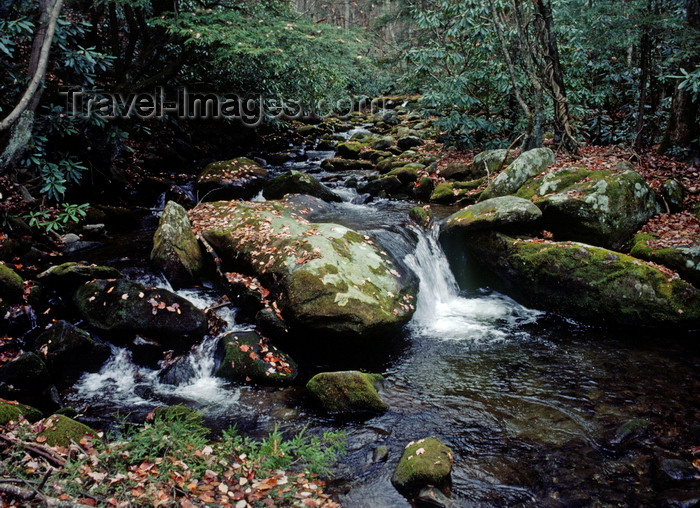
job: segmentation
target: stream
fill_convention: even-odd
[[[677,471],[668,469],[675,459],[687,459],[688,447],[700,444],[700,352],[697,346],[662,332],[644,336],[587,326],[523,306],[506,296],[477,283],[460,269],[458,282],[437,239],[437,230],[421,231],[409,224],[407,213],[414,203],[379,199],[370,202],[343,184],[345,178],[359,173],[324,173],[318,164],[332,153],[307,151],[308,160],[268,168],[272,172],[293,169],[308,171],[344,198],[310,219],[314,221],[337,222],[371,236],[420,280],[416,314],[401,335],[339,359],[300,358],[302,383],[321,368],[351,368],[383,373],[387,381],[380,394],[391,408],[384,414],[367,419],[339,419],[322,414],[309,400],[302,385],[282,388],[231,385],[213,376],[213,338],[207,338],[188,355],[195,375],[179,387],[160,382],[157,370],[136,365],[128,350],[113,346],[112,357],[99,373],[86,374],[62,396],[67,404],[83,409],[89,424],[129,417],[137,421],[158,405],[181,403],[201,411],[216,430],[235,424],[239,430],[259,438],[278,426],[286,433],[297,433],[307,425],[310,433],[341,429],[347,430],[348,450],[335,467],[327,490],[345,507],[388,508],[413,506],[390,484],[390,477],[406,443],[433,434],[451,447],[455,455],[450,500],[457,506],[691,506],[698,501],[697,480],[677,477]],[[166,280],[149,270],[145,264],[156,219],[150,221],[144,231],[128,240],[118,238],[125,251],[110,250],[110,246],[80,255],[88,261],[115,265],[131,278],[168,288]],[[221,295],[214,283],[179,292],[200,308],[211,306]],[[645,433],[619,444],[615,433],[627,421],[640,417],[650,423]],[[249,329],[233,309],[224,307],[216,310],[229,330]],[[388,445],[388,462],[372,462],[375,447]],[[141,261],[122,268],[142,255]]]

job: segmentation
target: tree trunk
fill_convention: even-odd
[[[636,124],[636,133],[634,143],[635,148],[640,148],[643,140],[644,121],[647,98],[647,86],[649,79],[652,43],[651,38],[651,28],[649,22],[645,20],[642,27],[642,33],[640,43],[640,61],[639,66],[640,70],[639,93]],[[647,6],[645,17],[651,16],[653,0],[649,0]]]

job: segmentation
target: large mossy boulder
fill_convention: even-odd
[[[388,410],[388,405],[382,400],[377,391],[377,385],[383,381],[383,377],[378,374],[363,373],[358,371],[340,371],[338,372],[322,372],[312,377],[307,384],[308,390],[327,412],[331,413],[344,414],[380,413]]]
[[[45,444],[49,446],[54,446],[69,447],[72,442],[80,444],[81,440],[87,436],[94,439],[98,439],[98,433],[86,425],[60,414],[55,414],[45,419],[44,424],[44,428],[37,436],[37,441]]]
[[[55,323],[35,339],[35,348],[43,353],[47,365],[55,383],[60,384],[65,384],[75,380],[82,372],[97,372],[103,364],[109,357],[111,353],[109,346],[97,342],[85,331],[63,320]]]
[[[676,271],[686,280],[690,282],[700,289],[700,245],[660,247],[655,236],[649,233],[638,233],[633,239],[630,255],[645,260],[661,264]]]
[[[370,170],[374,169],[374,165],[370,161],[355,159],[348,159],[337,157],[323,160],[321,164],[321,168],[327,171],[335,172],[338,171],[361,170]]]
[[[76,293],[75,300],[77,307],[90,326],[107,333],[113,337],[126,340],[137,334],[145,336],[156,341],[165,349],[186,349],[201,339],[207,331],[207,319],[204,313],[187,300],[165,289],[148,287],[141,283],[124,279],[115,280],[98,280],[89,282],[80,287]]]
[[[190,211],[193,225],[213,247],[219,255],[234,271],[256,276],[277,302],[283,317],[292,330],[310,330],[350,335],[356,337],[398,328],[412,316],[416,287],[412,277],[395,269],[387,253],[380,250],[370,238],[342,226],[330,223],[312,224],[286,202],[271,201],[266,203],[222,202],[202,204]]]
[[[414,493],[427,486],[444,487],[449,485],[452,466],[454,458],[451,449],[436,437],[429,437],[410,442],[405,448],[402,456],[391,479],[392,483],[397,490],[404,493]]]
[[[198,196],[201,201],[211,201],[223,199],[252,199],[262,188],[264,183],[268,178],[268,172],[256,162],[247,158],[238,158],[229,160],[214,162],[207,165],[197,178],[196,185]]]
[[[336,148],[337,152],[337,156],[344,159],[356,159],[360,158],[360,153],[363,147],[361,143],[353,141],[339,143]]]
[[[555,156],[551,149],[547,148],[537,148],[524,152],[519,156],[502,172],[492,181],[480,196],[480,200],[483,200],[515,193],[527,180],[538,175],[544,171],[555,162]]]
[[[557,239],[579,241],[608,248],[619,249],[642,226],[659,211],[654,192],[640,175],[633,171],[616,172],[591,170],[581,167],[570,167],[532,179],[520,188],[516,195],[523,198],[532,200],[543,212],[543,227],[551,231]]]
[[[180,205],[170,200],[166,205],[153,238],[153,246],[150,256],[151,265],[162,272],[174,288],[178,288],[188,286],[194,283],[204,264],[202,250],[192,230],[186,210]]]
[[[250,381],[262,384],[289,384],[296,378],[298,371],[296,362],[290,357],[271,344],[268,340],[254,331],[244,331],[242,332],[231,332],[222,336],[217,344],[216,357],[221,359],[215,375],[232,381],[241,382]]]
[[[453,214],[447,218],[442,228],[444,232],[457,231],[467,232],[479,230],[509,228],[513,226],[533,223],[542,216],[541,210],[531,202],[525,199],[512,196],[503,196],[483,201],[469,206]]]
[[[24,282],[21,276],[13,270],[2,263],[0,263],[0,300],[1,300],[7,303],[16,303],[21,301],[24,291]]]
[[[53,287],[71,291],[83,284],[94,279],[116,279],[125,277],[119,270],[111,267],[73,262],[67,262],[62,264],[51,267],[40,274],[37,277],[42,283]]]
[[[267,200],[282,199],[285,195],[292,194],[304,194],[313,196],[328,202],[341,202],[342,198],[309,174],[293,170],[278,176],[265,183],[263,190],[263,195]]]
[[[508,292],[528,305],[556,312],[585,321],[625,327],[638,327],[692,329],[700,327],[700,291],[681,279],[673,279],[656,267],[630,256],[609,250],[580,243],[514,239],[499,233],[474,233],[464,245],[473,258],[490,269],[502,282]]]
[[[42,417],[42,413],[37,409],[27,405],[21,404],[15,401],[9,401],[0,399],[0,425],[5,425],[11,421],[17,421],[19,417],[21,417],[31,422],[37,421]]]

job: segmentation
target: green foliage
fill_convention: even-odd
[[[74,204],[62,203],[60,208],[56,213],[49,210],[32,211],[23,217],[28,220],[29,226],[43,229],[47,232],[59,232],[64,230],[66,226],[70,221],[78,223],[81,218],[86,216],[86,212],[89,207],[89,203],[79,204]]]

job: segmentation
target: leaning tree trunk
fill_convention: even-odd
[[[40,5],[41,11],[38,29],[34,38],[28,73],[31,78],[30,83],[20,100],[10,113],[0,123],[0,133],[8,132],[2,141],[2,151],[0,155],[0,175],[20,159],[30,140],[34,121],[34,115],[43,91],[41,84],[44,78],[47,68],[50,49],[60,12],[63,5],[63,0],[41,0]]]
[[[537,10],[536,17],[540,41],[545,61],[545,71],[550,84],[550,88],[554,102],[555,122],[555,131],[565,149],[574,155],[578,155],[578,143],[574,137],[574,128],[568,105],[555,35],[553,29],[553,21],[551,3],[544,0],[533,0]]]

